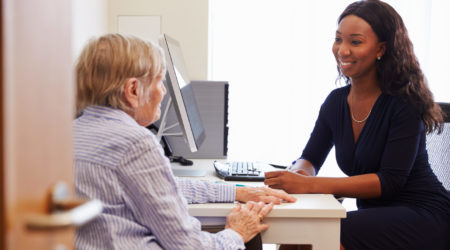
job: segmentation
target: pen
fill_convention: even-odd
[[[273,167],[282,169],[286,169],[289,167],[287,166],[280,165],[274,164],[268,164],[271,165]]]

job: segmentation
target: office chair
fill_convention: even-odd
[[[444,114],[444,128],[441,134],[439,135],[435,132],[426,135],[426,147],[428,152],[429,162],[433,171],[441,182],[442,182],[445,188],[450,192],[450,103],[438,103],[440,106]]]

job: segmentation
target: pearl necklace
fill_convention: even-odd
[[[353,111],[350,111],[352,120],[357,123],[362,123],[366,121],[370,115],[373,107],[372,107],[369,112],[367,116],[363,119],[361,120],[357,120],[354,116],[352,112]],[[350,99],[351,102],[351,106],[353,106],[353,94]]]

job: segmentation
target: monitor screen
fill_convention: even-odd
[[[202,123],[191,83],[190,82],[184,62],[180,45],[177,41],[164,34],[159,38],[159,44],[163,49],[165,54],[167,67],[166,77],[166,86],[176,113],[179,125],[192,153],[196,152],[205,138],[204,128]]]

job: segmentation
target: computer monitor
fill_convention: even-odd
[[[159,39],[159,43],[165,52],[167,70],[165,78],[170,100],[167,105],[167,107],[163,114],[160,127],[158,132],[159,136],[164,136],[165,119],[167,119],[167,115],[168,107],[172,104],[176,113],[179,125],[186,141],[191,151],[196,152],[205,138],[204,128],[202,123],[191,83],[189,78],[181,51],[180,43],[165,34],[163,34]]]

